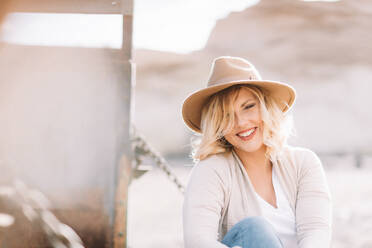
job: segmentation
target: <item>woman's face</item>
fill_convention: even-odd
[[[233,105],[235,114],[235,123],[234,127],[231,132],[225,135],[225,139],[232,145],[237,152],[248,152],[246,153],[254,152],[262,148],[263,144],[263,123],[261,118],[259,101],[251,91],[242,87],[239,92],[236,100]]]

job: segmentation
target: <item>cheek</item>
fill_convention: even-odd
[[[229,142],[231,143],[232,138],[233,140],[233,135],[231,134],[227,134],[226,136],[225,134],[225,139]]]
[[[257,110],[253,113],[252,118],[256,120],[258,122],[262,122],[260,110],[259,112],[259,109],[255,109]]]
[[[231,144],[233,145],[236,144],[239,139],[235,134],[230,134],[232,133],[225,135],[225,139]]]

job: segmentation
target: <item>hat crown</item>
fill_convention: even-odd
[[[238,81],[245,80],[243,81],[256,80],[262,80],[261,76],[253,65],[245,59],[237,57],[226,56],[222,56],[217,58],[213,61],[207,87],[220,84],[229,81]]]

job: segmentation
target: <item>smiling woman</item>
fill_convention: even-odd
[[[244,59],[236,57],[223,56],[215,59],[212,66],[208,86],[191,94],[184,102],[182,112],[185,123],[191,130],[200,134],[200,143],[194,147],[193,156],[196,163],[192,171],[187,188],[183,208],[184,239],[186,248],[238,247],[247,248],[306,248],[310,247],[329,248],[331,239],[331,198],[321,162],[316,154],[309,149],[287,145],[287,139],[291,132],[291,118],[288,112],[295,101],[295,90],[287,84],[274,81],[262,80],[258,72],[253,65]]]
[[[239,144],[253,146],[257,138],[266,144],[266,155],[271,157],[274,160],[282,148],[286,143],[288,137],[292,131],[292,116],[288,115],[284,115],[274,98],[270,97],[269,92],[263,88],[253,85],[237,84],[216,93],[211,96],[208,103],[203,107],[201,127],[204,131],[201,141],[197,140],[194,143],[194,159],[197,160],[203,159],[212,154],[214,154],[221,150],[223,151],[231,150],[232,146],[240,147]],[[255,136],[256,138],[250,142],[237,142],[241,140],[246,141]],[[216,118],[218,115],[222,119]],[[232,125],[236,122],[236,126]]]

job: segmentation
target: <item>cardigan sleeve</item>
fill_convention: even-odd
[[[296,208],[296,221],[298,242],[299,248],[329,248],[331,244],[332,208],[331,196],[324,171],[320,160],[316,154],[310,150],[306,149],[304,152],[304,157],[299,172],[297,197]]]
[[[183,206],[183,228],[185,248],[227,248],[227,246],[218,241],[218,235],[219,223],[222,213],[226,193],[225,176],[223,172],[223,167],[227,164],[221,164],[221,161],[215,158],[209,159],[208,158],[197,163],[192,170],[186,190]]]

